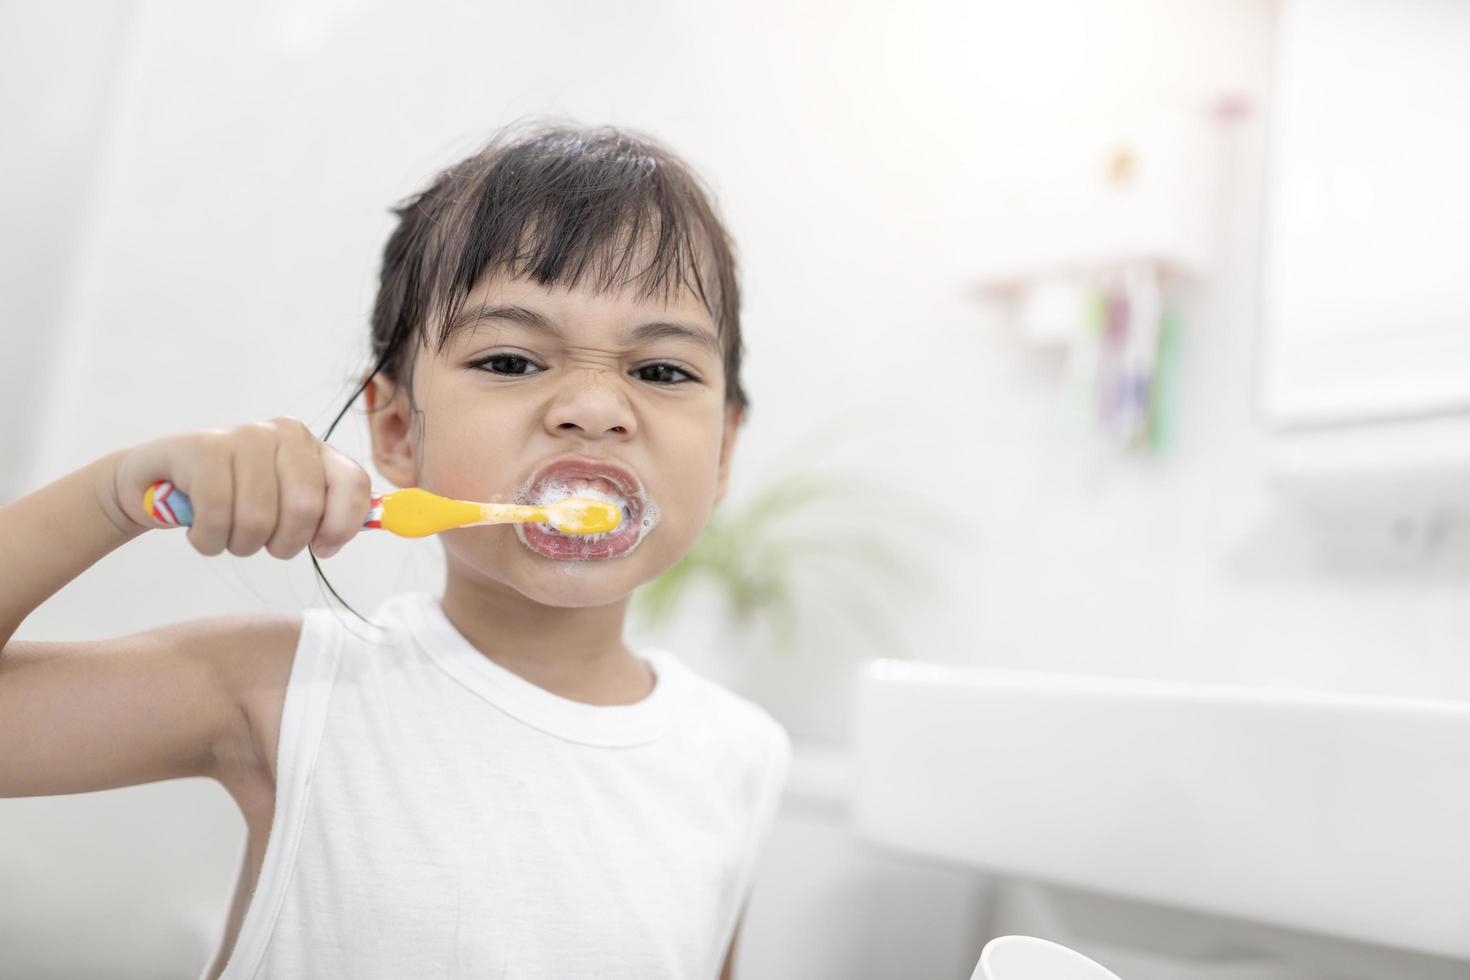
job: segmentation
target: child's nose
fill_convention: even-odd
[[[608,433],[625,436],[633,434],[637,424],[625,394],[618,390],[617,377],[609,378],[604,371],[592,369],[568,373],[568,378],[549,409],[546,420],[548,429],[554,433],[563,433],[570,430],[579,430],[587,436],[598,437]]]

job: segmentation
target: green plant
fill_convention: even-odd
[[[920,526],[911,515],[918,510],[912,492],[899,492],[865,476],[825,468],[821,473],[800,469],[772,481],[742,503],[725,502],[717,506],[697,543],[676,566],[638,590],[634,607],[646,623],[657,626],[670,619],[681,602],[700,581],[712,585],[723,598],[733,628],[746,629],[764,615],[780,650],[789,651],[796,646],[802,618],[796,597],[797,581],[803,572],[822,575],[827,583],[843,582],[839,613],[866,627],[866,634],[893,647],[894,633],[883,612],[895,606],[895,593],[921,590],[929,580],[928,569],[901,545],[901,528]],[[863,594],[870,586],[879,588],[879,601]]]

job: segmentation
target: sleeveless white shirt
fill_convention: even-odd
[[[688,980],[717,977],[774,818],[790,763],[790,736],[765,710],[697,673],[662,649],[637,650],[657,674],[653,693],[633,705],[597,706],[562,698],[497,665],[474,648],[446,617],[436,596],[416,591],[394,596],[370,617],[382,630],[328,607],[307,609],[286,692],[280,731],[274,817],[258,882],[221,980],[466,978]]]

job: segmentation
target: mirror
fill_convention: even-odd
[[[1470,5],[1454,0],[1283,0],[1278,41],[1265,226],[1263,408],[1273,426],[1288,428],[1470,411],[1470,140],[1464,103],[1470,91]]]

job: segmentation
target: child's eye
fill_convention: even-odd
[[[657,384],[672,386],[699,380],[683,369],[673,364],[665,362],[661,362],[644,366],[636,370],[635,373],[654,371],[660,371],[659,379],[649,378],[643,379],[652,381]],[[687,381],[669,380],[666,376],[669,371],[682,375]]]
[[[519,369],[520,365],[528,365],[535,367],[527,358],[512,354],[495,354],[476,362],[473,366],[478,367],[484,367],[489,366],[491,373],[518,376],[522,376],[526,373]]]

